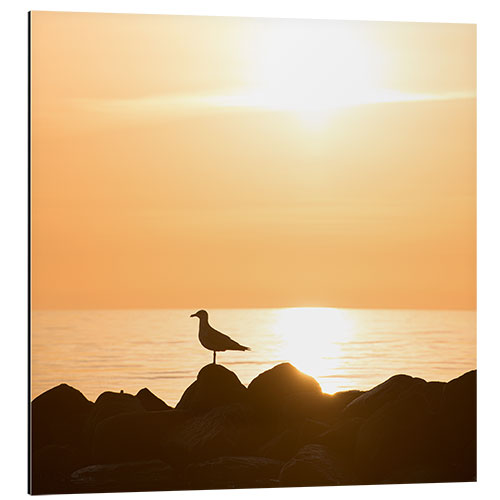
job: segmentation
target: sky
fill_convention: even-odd
[[[32,304],[34,309],[276,307],[307,306],[382,308],[475,309],[476,303],[476,30],[475,25],[355,22],[36,12],[32,14]]]

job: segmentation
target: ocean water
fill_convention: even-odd
[[[316,378],[326,394],[349,389],[369,389],[397,373],[404,373],[430,380],[448,381],[476,367],[476,311],[373,310],[321,308],[285,308],[279,309],[210,310],[210,325],[253,349],[248,352],[222,352],[217,354],[217,362],[234,371],[245,385],[260,373],[282,362],[290,362],[302,371]],[[203,366],[212,362],[212,352],[205,350],[197,340],[198,319],[189,317],[193,310],[81,310],[75,311],[33,311],[31,330],[32,373],[31,384],[33,398],[54,386],[64,382],[80,390],[89,400],[95,400],[100,393],[106,390],[134,393],[146,386],[170,405],[175,404]]]

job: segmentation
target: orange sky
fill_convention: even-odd
[[[410,308],[475,308],[476,300],[476,31],[473,25],[340,22],[35,12],[32,16],[32,302],[35,309],[79,308],[248,307],[310,306]]]

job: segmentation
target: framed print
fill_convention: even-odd
[[[51,12],[30,12],[30,418],[29,481],[31,494],[51,494],[458,482],[476,482],[476,25],[468,24],[411,23]]]

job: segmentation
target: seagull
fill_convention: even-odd
[[[234,350],[243,351],[250,350],[250,348],[239,344],[228,336],[216,330],[209,325],[208,320],[208,313],[204,310],[200,310],[190,316],[191,317],[198,317],[200,321],[199,326],[199,332],[198,337],[202,345],[207,349],[213,351],[213,364],[216,364],[216,352],[219,351]]]

